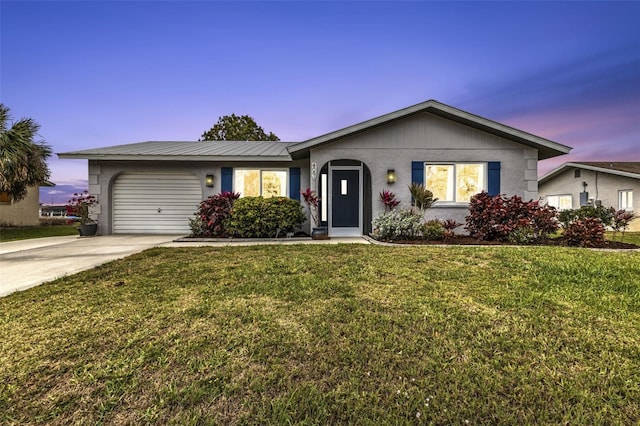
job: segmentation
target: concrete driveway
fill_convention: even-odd
[[[112,260],[119,259],[144,250],[173,241],[178,236],[174,235],[110,235],[86,238],[80,238],[75,236],[52,237],[0,243],[0,297],[5,296],[13,292],[23,290],[60,277],[89,269]]]

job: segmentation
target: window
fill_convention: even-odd
[[[572,209],[572,197],[569,193],[568,195],[550,195],[546,197],[547,205],[554,207],[559,210],[565,210]]]
[[[433,192],[434,198],[438,198],[439,201],[464,203],[468,203],[472,196],[486,189],[486,163],[452,163],[450,164],[425,164],[425,187]]]
[[[266,198],[277,196],[286,196],[287,192],[287,172],[282,170],[262,170],[240,169],[235,169],[235,191],[240,193],[242,197],[249,196],[262,196]]]
[[[633,210],[633,191],[631,190],[622,190],[620,191],[619,192],[619,209],[629,210]]]

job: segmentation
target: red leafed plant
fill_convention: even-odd
[[[301,190],[300,193],[302,195],[304,203],[307,205],[309,211],[310,217],[313,223],[312,226],[319,226],[319,219],[318,208],[320,199],[315,191],[308,188],[305,190]]]
[[[445,230],[443,234],[443,236],[444,240],[448,242],[452,240],[455,234],[454,230],[458,227],[462,225],[462,223],[460,223],[452,219],[447,219],[443,221],[442,220],[442,225]]]
[[[515,238],[520,242],[529,243],[541,241],[545,239],[559,228],[556,209],[546,205],[541,205],[536,201],[525,202],[518,196],[507,197],[502,195],[492,196],[485,192],[472,196],[469,207],[469,214],[466,218],[466,228],[470,231],[471,235],[481,240],[490,240],[507,241]]]
[[[629,225],[632,220],[636,217],[633,211],[629,211],[622,209],[616,211],[612,206],[610,210],[611,210],[613,214],[613,218],[611,226],[614,232],[614,239],[618,231],[622,231],[622,239],[624,239],[625,232]]]
[[[240,194],[233,192],[220,192],[222,193],[209,197],[201,202],[199,208],[195,214],[200,221],[198,231],[193,233],[197,236],[207,237],[218,236],[226,236],[225,221],[229,218],[234,201],[239,198]]]
[[[388,190],[383,190],[383,191],[379,193],[380,201],[384,204],[385,208],[385,212],[393,210],[395,207],[399,205],[400,201],[396,199],[396,195],[392,192]]]
[[[599,247],[605,242],[604,233],[604,227],[600,219],[587,217],[583,219],[578,219],[570,223],[563,235],[567,244],[571,246],[590,247]]]
[[[85,190],[80,193],[74,193],[72,199],[68,201],[66,206],[67,216],[76,216],[80,218],[81,224],[86,225],[94,223],[94,220],[89,217],[89,208],[94,205],[98,204],[97,199],[86,190]]]

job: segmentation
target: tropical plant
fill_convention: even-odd
[[[557,214],[555,208],[547,205],[540,205],[538,201],[525,202],[518,196],[507,197],[502,195],[491,196],[486,192],[482,192],[471,197],[469,208],[469,213],[466,217],[466,228],[471,235],[481,240],[488,240],[509,241],[511,235],[511,241],[523,243],[541,242],[558,229]]]
[[[604,226],[601,220],[595,217],[587,217],[582,219],[577,219],[571,222],[565,230],[563,236],[567,244],[571,246],[590,247],[598,247],[604,243]]]
[[[74,193],[73,198],[68,201],[66,208],[68,216],[74,216],[79,217],[82,225],[88,225],[96,222],[90,217],[90,208],[93,206],[98,204],[97,199],[86,190],[85,190],[80,193]]]
[[[52,153],[51,147],[43,141],[36,141],[37,133],[40,127],[33,119],[23,118],[9,125],[10,115],[8,107],[0,103],[0,193],[5,193],[8,198],[19,201],[25,198],[29,187],[37,186],[45,182],[51,175],[46,160]]]
[[[200,140],[205,141],[278,141],[280,140],[273,132],[265,133],[262,127],[258,126],[254,119],[247,115],[238,116],[232,114],[219,117],[218,122],[209,130],[203,133]]]
[[[400,201],[396,199],[396,195],[392,192],[388,190],[383,190],[383,191],[379,193],[380,201],[384,204],[385,208],[385,212],[388,211],[392,210],[399,205]]]
[[[455,229],[462,225],[462,223],[460,223],[452,219],[447,219],[441,222],[444,229],[443,236],[444,240],[448,242],[452,240],[455,234]]]
[[[239,193],[225,191],[213,196],[209,197],[200,203],[199,207],[195,214],[196,217],[190,220],[190,227],[192,231],[192,236],[199,237],[226,236],[225,221],[229,218],[233,204],[240,197]]]
[[[418,211],[422,213],[427,209],[431,207],[439,198],[433,198],[433,193],[424,186],[424,184],[412,182],[408,187],[411,194],[413,200],[413,204]]]
[[[300,193],[303,197],[303,201],[307,207],[309,212],[310,218],[312,221],[312,226],[317,226],[320,224],[319,219],[319,215],[318,208],[320,200],[316,192],[308,188],[305,190],[301,190]]]

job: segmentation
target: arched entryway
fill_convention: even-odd
[[[329,161],[321,168],[318,184],[318,192],[321,198],[320,209],[320,215],[322,226],[328,226],[330,236],[356,236],[367,234],[371,231],[371,175],[368,167],[362,161],[342,159]]]

